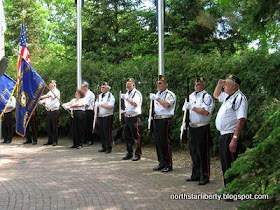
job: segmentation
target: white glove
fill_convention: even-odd
[[[126,94],[121,94],[121,99],[126,100],[127,96],[126,98]]]
[[[184,111],[188,109],[188,110],[192,110],[194,107],[191,103],[187,102],[185,102],[183,108]]]
[[[95,106],[99,107],[100,105],[100,103],[99,102],[95,102]]]
[[[150,93],[150,99],[153,100],[158,100],[159,98],[160,97],[153,93]]]
[[[70,107],[66,104],[68,103],[63,103],[65,104],[62,104],[62,107],[66,110],[70,109],[68,108]]]

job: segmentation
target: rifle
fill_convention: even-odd
[[[92,133],[94,133],[96,126],[97,117],[98,113],[98,106],[95,105],[94,108],[94,115],[93,124],[93,128]],[[98,102],[98,99],[95,101]]]
[[[125,103],[123,99],[121,99],[122,90],[123,84],[121,80],[121,87],[119,93],[119,120],[121,125],[124,124],[124,117]]]
[[[152,100],[150,100],[149,116],[148,121],[148,129],[151,133],[153,129],[152,128],[152,122],[154,115],[154,101]],[[154,88],[153,80],[153,76],[152,75],[151,82],[151,92],[153,92]]]
[[[189,112],[190,111],[186,110],[184,112],[181,128],[180,137],[180,145],[182,145],[183,139],[186,139],[186,143],[188,138],[189,122]],[[186,97],[185,101],[188,102],[189,102],[189,78],[187,78],[186,93]],[[184,132],[185,131],[187,132]]]

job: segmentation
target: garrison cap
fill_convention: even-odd
[[[135,79],[133,78],[129,78],[128,77],[127,82],[133,82],[131,83],[135,84]]]
[[[82,84],[83,87],[83,85],[89,87],[89,83],[88,82],[84,80]]]
[[[241,80],[235,75],[233,74],[229,74],[226,76],[226,80],[227,79],[231,80],[235,82],[239,85],[241,84]]]
[[[162,82],[167,83],[167,79],[162,75],[159,75],[158,77],[158,81],[164,81]]]
[[[195,78],[195,82],[204,83],[206,82],[206,79],[202,76],[196,76]]]
[[[50,80],[49,84],[50,83],[55,83],[56,85],[56,80]]]
[[[104,86],[108,88],[111,89],[111,88],[108,83],[109,82],[102,82],[100,86],[102,86],[100,87]]]

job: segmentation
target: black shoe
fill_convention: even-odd
[[[128,160],[132,158],[134,156],[130,153],[127,153],[123,158],[122,156],[122,160]]]
[[[184,180],[188,182],[199,181],[199,179],[197,178],[188,178]]]
[[[37,143],[38,142],[33,142],[32,145],[36,145]]]
[[[9,144],[12,142],[8,140],[6,143]]]
[[[208,181],[210,180],[200,180],[198,184],[199,185],[204,185],[210,182]]]
[[[108,150],[106,150],[105,154],[107,154],[111,153],[112,150],[110,149]]]
[[[33,142],[31,141],[26,141],[22,144],[31,144]]]
[[[77,146],[70,146],[72,147],[68,147],[71,148],[77,148]]]
[[[137,155],[135,156],[130,160],[135,161],[136,161],[140,160],[140,156]]]
[[[103,149],[98,150],[98,152],[106,152],[106,149],[102,148]]]
[[[166,167],[162,169],[161,172],[168,172],[172,171],[172,168]]]
[[[44,145],[52,145],[52,143],[48,142],[46,143],[42,144]]]
[[[2,143],[7,143],[7,141],[3,140],[5,141],[1,142]]]
[[[165,166],[158,165],[157,167],[153,168],[153,171],[159,171],[163,169],[164,167]]]

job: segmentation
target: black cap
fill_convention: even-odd
[[[239,85],[241,84],[241,81],[236,75],[232,74],[228,74],[226,77],[226,79],[229,79],[235,82]]]
[[[162,75],[159,75],[158,77],[158,81],[164,81],[162,82],[167,83],[167,79]]]
[[[129,78],[128,77],[127,82],[133,82],[131,83],[135,84],[135,79],[133,78]]]
[[[110,89],[112,88],[110,87],[108,82],[102,82],[100,86],[104,86],[109,88]]]
[[[195,81],[196,82],[205,83],[206,81],[206,79],[204,77],[200,76],[196,76]]]

